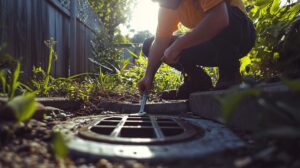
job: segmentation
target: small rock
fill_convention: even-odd
[[[100,159],[102,160],[99,160],[96,166],[98,168],[112,168],[113,166],[109,161],[105,159]]]
[[[64,113],[59,113],[58,115],[57,113],[57,118],[64,119],[68,118],[66,117],[68,116]]]
[[[42,120],[46,118],[45,116],[48,115],[46,116],[51,116],[55,118],[56,117],[56,113],[59,113],[57,114],[64,112],[63,110],[53,107],[49,106],[45,106],[39,103],[38,103],[36,112],[34,116],[32,117],[38,120]]]
[[[129,160],[127,161],[126,162],[127,166],[129,167],[136,168],[144,168],[144,166],[140,163],[134,160]]]
[[[52,116],[46,116],[44,119],[44,120],[49,121],[53,121],[54,120]],[[48,123],[48,125],[49,125],[49,124]]]
[[[34,113],[33,118],[39,120],[43,120],[46,113],[46,107],[40,103],[37,102],[37,105],[35,115]]]
[[[239,159],[234,162],[234,165],[238,168],[242,168],[247,166],[252,163],[252,158],[250,157],[244,157],[246,158]]]

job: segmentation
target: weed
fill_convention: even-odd
[[[45,44],[49,49],[48,63],[46,72],[41,68],[43,67],[33,67],[33,71],[34,77],[32,80],[32,82],[38,94],[41,95],[45,96],[48,95],[48,92],[51,88],[50,82],[55,79],[51,76],[51,72],[53,60],[57,60],[57,55],[55,51],[54,52],[54,47],[57,42],[52,38],[51,39],[44,42]]]

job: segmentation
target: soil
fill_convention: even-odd
[[[197,160],[191,162],[179,161],[172,163],[148,163],[131,160],[121,161],[112,161],[104,159],[100,159],[96,162],[90,162],[83,158],[71,158],[69,157],[63,160],[56,158],[52,146],[53,134],[52,127],[59,124],[63,121],[73,117],[113,113],[115,112],[103,111],[95,106],[95,102],[104,101],[124,101],[139,102],[139,96],[133,96],[113,94],[108,94],[104,95],[99,95],[90,101],[83,103],[80,110],[69,112],[64,112],[59,114],[53,113],[46,113],[47,116],[42,120],[31,119],[23,124],[16,125],[14,122],[6,121],[0,121],[0,168],[35,167],[45,167],[49,168],[60,167],[88,167],[111,168],[125,168],[129,167],[136,168],[149,168],[180,167],[214,168],[218,167],[222,168],[233,167],[237,167],[241,168],[246,167],[253,167],[257,168],[262,167],[285,167],[289,165],[289,167],[298,167],[300,163],[297,158],[289,153],[282,153],[281,160],[276,158],[273,151],[271,150],[275,145],[271,143],[272,141],[263,142],[264,147],[261,147],[261,143],[254,140],[252,134],[242,131],[234,130],[239,136],[246,141],[249,147],[235,151],[227,151],[223,153],[206,157],[205,159]],[[275,161],[271,160],[275,158]]]

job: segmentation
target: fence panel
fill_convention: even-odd
[[[87,62],[89,57],[93,57],[91,49],[90,42],[94,37],[96,32],[100,31],[100,22],[89,6],[87,0],[77,0],[78,11],[77,16],[76,36],[76,54],[70,56],[70,37],[74,35],[70,34],[72,28],[70,25],[70,0],[0,0],[0,45],[6,42],[8,46],[7,51],[14,57],[21,59],[22,65],[22,69],[26,75],[32,75],[32,66],[40,66],[47,68],[49,49],[45,46],[44,41],[53,37],[57,42],[55,49],[58,55],[58,60],[53,63],[52,75],[57,76],[69,76],[69,67],[71,66],[75,67],[75,71],[71,73],[80,73],[90,71],[92,67],[91,63]],[[70,64],[73,59],[76,59],[76,64]]]

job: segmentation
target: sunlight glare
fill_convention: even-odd
[[[137,3],[134,9],[133,8],[130,24],[130,29],[133,29],[135,32],[147,30],[151,32],[153,34],[155,34],[156,29],[157,25],[158,10],[159,8],[158,3],[156,3],[151,0],[136,0],[137,2],[135,3]],[[130,33],[129,30],[124,30],[125,32],[123,33],[128,34]]]

